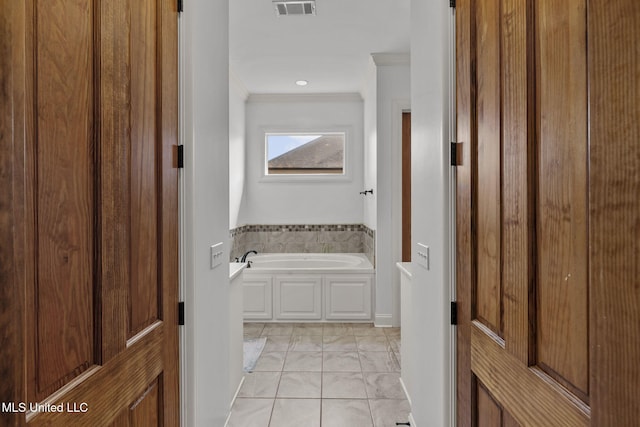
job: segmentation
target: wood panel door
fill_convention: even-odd
[[[635,0],[458,0],[456,12],[457,79],[457,134],[463,148],[462,165],[457,167],[457,290],[459,309],[457,368],[457,410],[459,426],[638,426],[640,389],[640,194],[640,62],[637,48],[640,37],[640,4]]]
[[[177,14],[174,0],[8,0],[0,2],[0,181],[1,271],[0,358],[0,425],[142,425],[179,425],[177,298],[178,277],[177,188]]]

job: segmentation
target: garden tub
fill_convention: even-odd
[[[354,253],[271,253],[249,256],[246,261],[251,261],[251,266],[243,271],[244,319],[248,321],[276,322],[281,321],[371,321],[374,292],[374,267],[364,254]]]

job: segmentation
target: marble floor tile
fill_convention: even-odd
[[[245,323],[243,329],[243,338],[246,339],[253,339],[261,337],[262,332],[264,328],[264,324],[262,323],[258,324],[248,323],[250,324]]]
[[[283,372],[281,378],[277,394],[277,398],[321,398],[321,372]]]
[[[323,324],[318,324],[310,323],[308,324],[297,324],[294,328],[293,332],[293,336],[323,336]]]
[[[358,400],[340,399],[322,399],[322,427],[373,427],[373,424],[369,407],[368,401],[363,399]]]
[[[363,374],[369,399],[404,399],[405,395],[399,380],[399,373],[373,373],[365,372]]]
[[[326,336],[326,334],[323,338],[323,351],[357,351],[356,340],[354,336]]]
[[[336,323],[324,323],[323,336],[338,336],[353,335],[353,329],[350,324]]]
[[[261,336],[269,336],[274,335],[287,336],[285,335],[291,336],[293,332],[294,326],[291,324],[285,323],[279,324],[281,323],[272,323],[270,324],[266,324],[262,332]]]
[[[289,347],[291,339],[291,337],[289,336],[271,335],[266,337],[267,339],[263,352],[274,352],[287,351]]]
[[[359,357],[357,352],[335,352],[323,351],[323,371],[328,372],[359,372],[362,370]]]
[[[401,329],[398,327],[392,327],[390,328],[383,328],[386,336],[389,337],[398,338],[398,340],[401,336]]]
[[[367,395],[362,373],[356,372],[341,372],[337,373],[333,372],[323,372],[322,381],[322,398],[361,399],[366,399]]]
[[[245,374],[243,383],[237,397],[256,398],[275,398],[279,383],[281,374],[280,372],[254,372]]]
[[[406,422],[410,409],[399,381],[400,359],[400,328],[377,328],[369,323],[336,323],[328,324],[306,323],[258,323],[248,322],[244,324],[244,337],[267,336],[267,343],[253,373],[247,373],[230,415],[228,427],[394,427],[396,422]]]
[[[353,324],[351,325],[353,332],[355,336],[385,336],[384,329],[386,328],[376,327],[372,324],[368,323],[359,323],[357,324]]]
[[[321,399],[276,399],[273,409],[271,420],[269,427],[320,427],[320,421]]]
[[[410,407],[407,400],[374,399],[371,399],[369,403],[374,423],[374,427],[384,427],[395,426],[397,422],[405,423],[409,421],[408,417],[410,412]]]
[[[227,426],[228,427],[268,427],[274,403],[274,399],[257,399],[237,398],[232,409]]]
[[[289,351],[322,351],[323,343],[323,336],[293,336],[290,343],[289,347]]]
[[[398,338],[389,337],[389,342],[391,347],[394,352],[400,352],[401,350],[401,340],[402,339]]]
[[[254,369],[254,372],[267,371],[282,371],[286,355],[286,352],[263,352],[259,358]]]
[[[322,352],[289,352],[286,357],[283,371],[287,372],[294,371],[319,372],[322,371],[323,361]]]
[[[379,351],[384,352],[392,350],[390,343],[386,336],[357,336],[356,338],[358,350],[361,351]]]
[[[400,367],[393,352],[389,351],[385,352],[367,352],[361,351],[359,354],[361,366],[363,372],[400,372]]]

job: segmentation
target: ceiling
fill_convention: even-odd
[[[277,16],[271,0],[229,0],[230,13],[230,61],[232,74],[240,80],[249,93],[262,94],[276,93],[289,94],[361,92],[363,88],[369,59],[371,53],[407,53],[410,49],[410,0],[316,0],[316,16]],[[295,85],[295,80],[307,80],[309,84],[303,87]]]

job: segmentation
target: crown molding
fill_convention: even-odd
[[[372,53],[371,56],[376,66],[404,65],[410,65],[411,61],[410,53]]]
[[[256,103],[265,102],[269,103],[272,102],[363,102],[362,94],[355,92],[357,93],[330,93],[308,94],[250,94],[246,102]]]

